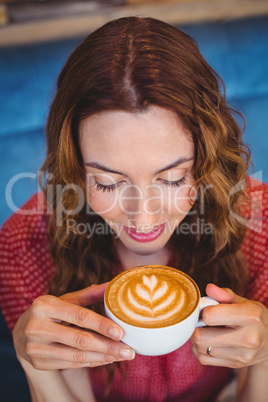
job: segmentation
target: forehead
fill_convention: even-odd
[[[144,112],[138,113],[132,113],[120,111],[108,111],[96,114],[86,119],[81,123],[79,132],[80,136],[79,141],[84,162],[95,161],[102,163],[106,166],[112,168],[119,167],[125,171],[132,166],[142,165],[150,170],[153,169],[156,171],[169,164],[181,156],[193,157],[194,151],[194,145],[190,134],[185,129],[181,120],[176,113],[160,107],[152,106]]]

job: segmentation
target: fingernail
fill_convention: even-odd
[[[126,348],[122,349],[121,349],[120,353],[121,357],[123,357],[125,359],[134,359],[135,355],[135,352],[133,350]]]
[[[114,327],[110,329],[109,332],[110,336],[115,339],[118,340],[120,340],[122,338],[122,334],[123,335],[121,330],[117,328]]]

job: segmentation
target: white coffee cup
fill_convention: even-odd
[[[104,297],[104,303],[106,315],[120,326],[124,331],[124,338],[121,340],[135,350],[135,352],[142,355],[151,356],[163,355],[171,352],[179,348],[189,340],[196,327],[206,326],[200,317],[201,311],[208,306],[214,306],[218,304],[217,301],[209,297],[200,297],[200,291],[192,278],[188,277],[196,286],[198,293],[198,302],[195,308],[187,318],[172,325],[154,328],[147,328],[133,325],[125,322],[114,315],[112,311],[108,308]]]

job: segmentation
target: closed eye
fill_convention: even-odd
[[[171,187],[179,187],[185,184],[186,182],[186,177],[183,177],[183,178],[176,181],[169,181],[161,179],[161,182],[165,185]]]
[[[97,182],[95,182],[96,189],[97,191],[108,192],[114,191],[115,189],[119,187],[122,182],[120,182],[110,185],[104,185]],[[162,183],[167,186],[172,187],[179,187],[185,184],[186,183],[186,179],[184,176],[183,178],[176,181],[169,181],[161,179],[161,183]]]
[[[115,184],[109,185],[104,185],[97,182],[93,185],[96,185],[96,189],[97,191],[108,192],[114,191],[121,183],[121,182]]]

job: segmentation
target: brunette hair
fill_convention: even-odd
[[[192,136],[195,148],[194,183],[199,195],[191,209],[197,213],[187,215],[183,222],[189,225],[199,220],[201,203],[205,206],[203,219],[213,227],[213,232],[201,235],[191,234],[185,235],[174,233],[168,245],[173,250],[174,260],[173,265],[188,273],[195,279],[203,294],[207,282],[213,282],[221,286],[228,286],[238,293],[243,293],[246,277],[246,271],[242,256],[238,252],[245,233],[245,227],[230,214],[230,209],[237,212],[243,192],[243,188],[230,197],[230,192],[233,187],[244,180],[249,162],[249,151],[242,141],[242,132],[233,115],[233,110],[227,104],[222,81],[202,57],[195,41],[189,36],[178,29],[163,22],[152,18],[127,17],[111,21],[92,33],[76,48],[67,61],[58,79],[56,96],[51,106],[47,127],[47,156],[42,169],[51,175],[49,186],[69,186],[60,198],[55,195],[49,206],[53,210],[49,220],[48,231],[50,249],[56,268],[56,274],[50,285],[50,293],[57,295],[76,290],[94,283],[100,283],[110,280],[121,268],[113,247],[112,233],[102,236],[96,234],[90,238],[65,230],[70,213],[77,223],[82,222],[107,224],[99,216],[87,213],[86,201],[79,213],[73,214],[77,204],[77,193],[72,186],[77,185],[85,191],[85,174],[79,147],[79,123],[90,115],[108,110],[119,110],[134,113],[144,111],[151,105],[159,106],[176,112]],[[61,222],[57,221],[58,212],[62,217]]]

